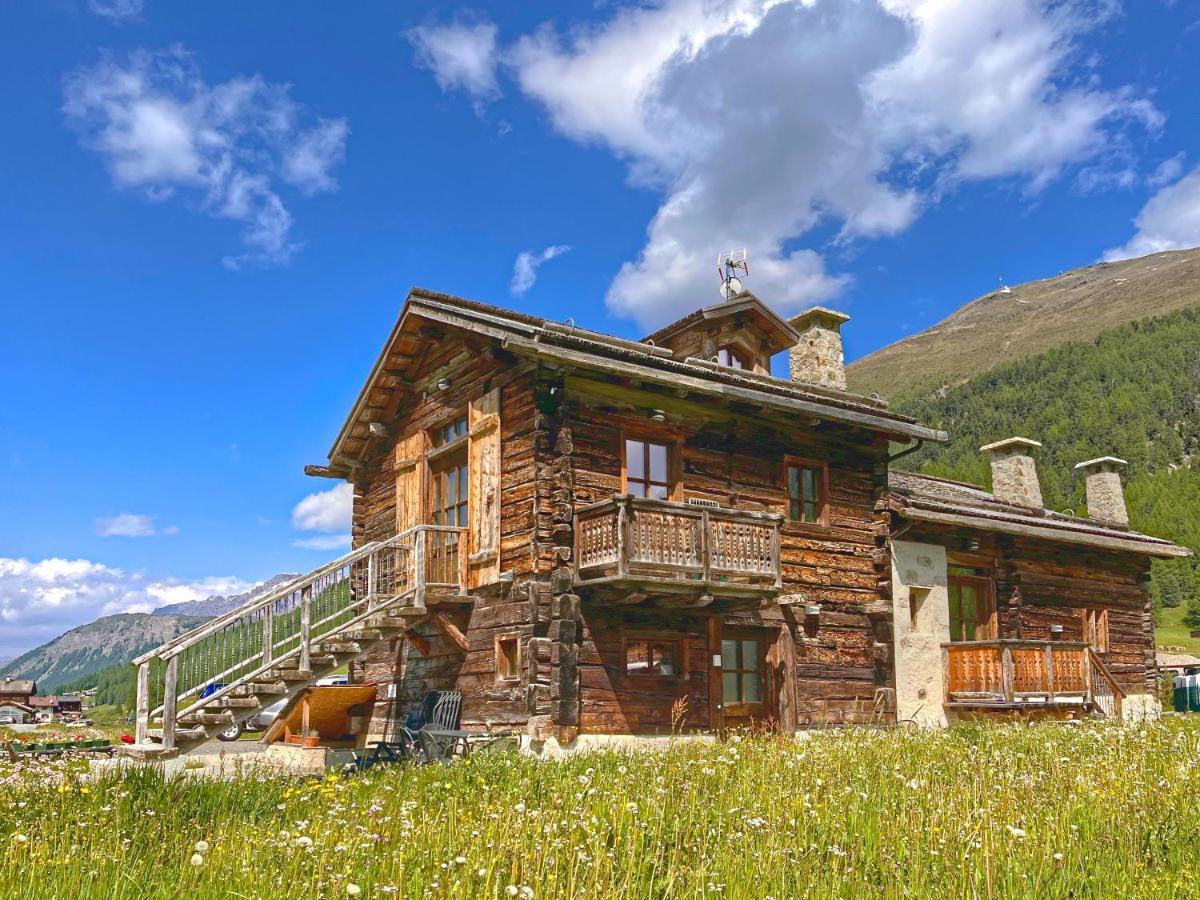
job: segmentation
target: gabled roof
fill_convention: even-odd
[[[1020,506],[996,500],[993,495],[978,485],[893,469],[889,474],[890,507],[902,517],[912,520],[1005,533],[1047,540],[1144,554],[1163,558],[1191,556],[1191,551],[1172,542],[1084,517],[1075,517],[1047,509]]]
[[[0,693],[21,693],[32,694],[36,692],[36,681],[32,680],[24,680],[5,678],[0,680]]]
[[[709,323],[731,317],[740,316],[751,322],[769,338],[771,354],[792,347],[799,341],[799,335],[795,329],[777,315],[751,292],[746,291],[731,300],[699,309],[645,337],[643,343],[662,345],[679,333],[701,322]]]
[[[53,707],[58,703],[58,698],[54,695],[46,696],[34,696],[29,698],[29,705],[33,707]]]
[[[7,708],[14,708],[30,714],[34,712],[32,706],[13,700],[0,700],[0,710]]]
[[[370,439],[369,425],[405,382],[405,372],[417,364],[415,348],[422,342],[422,328],[459,329],[499,343],[505,351],[525,358],[629,377],[802,416],[858,426],[902,440],[947,441],[947,433],[921,425],[914,419],[886,409],[885,403],[850,393],[729,368],[699,359],[675,360],[670,350],[543,319],[420,288],[413,288],[347,419],[329,452],[329,467],[306,467],[308,473],[344,476],[359,459]]]

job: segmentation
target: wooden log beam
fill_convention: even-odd
[[[462,631],[442,613],[434,613],[430,616],[430,620],[440,628],[447,637],[465,654],[469,649],[469,641]]]
[[[303,468],[306,476],[328,478],[342,480],[348,479],[351,475],[351,471],[348,467],[336,466],[312,465],[307,465]]]

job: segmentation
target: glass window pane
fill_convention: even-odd
[[[664,483],[668,481],[668,453],[666,445],[656,444],[649,444],[649,480]]]
[[[815,470],[808,468],[802,469],[802,485],[804,498],[811,501],[816,499],[817,493],[815,483],[816,475]]]
[[[651,485],[650,487],[648,496],[654,499],[668,499],[668,488],[664,485]]]
[[[799,498],[800,494],[800,469],[795,466],[788,466],[787,470],[788,484],[788,496],[794,498]]]
[[[724,698],[725,704],[729,703],[740,702],[741,698],[738,688],[738,676],[736,672],[731,672],[727,671],[723,673],[722,679]]]
[[[816,523],[819,518],[819,505],[814,501],[805,501],[804,507],[803,521],[809,523]]]
[[[646,655],[646,642],[638,640],[629,640],[626,645],[626,670],[628,674],[644,673],[648,667],[648,663]]]
[[[727,670],[738,668],[738,652],[737,654],[738,641],[726,639],[722,641],[721,660],[723,668]]]
[[[789,503],[789,518],[794,521],[802,521],[803,515],[803,507],[800,500],[791,500]]]
[[[756,671],[759,666],[759,646],[757,641],[749,640],[743,640],[741,643],[742,658],[741,667],[744,670]]]
[[[961,616],[965,622],[976,622],[978,618],[977,601],[976,588],[972,585],[963,585],[961,588]]]
[[[626,485],[627,492],[635,496],[643,497],[647,495],[647,486],[645,482],[640,480],[628,479]]]
[[[626,467],[627,477],[631,479],[644,479],[645,475],[644,444],[640,441],[632,440],[625,440]]]
[[[757,673],[747,673],[742,676],[742,690],[743,694],[742,698],[744,702],[760,702],[761,698],[760,681]]]

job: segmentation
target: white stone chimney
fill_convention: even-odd
[[[992,494],[997,501],[1041,509],[1043,502],[1036,465],[1031,451],[1042,446],[1039,442],[1024,437],[1013,437],[982,446],[981,451],[990,453],[992,474]]]
[[[1075,468],[1082,471],[1085,477],[1088,517],[1112,524],[1126,526],[1129,522],[1123,491],[1120,472],[1128,464],[1125,460],[1112,456],[1105,456],[1076,464]]]
[[[840,327],[851,317],[838,311],[816,306],[792,318],[788,323],[800,334],[800,340],[789,352],[790,377],[792,381],[819,385],[840,390],[846,390],[846,381]]]

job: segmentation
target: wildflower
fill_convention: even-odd
[[[1064,857],[1063,853],[1057,852],[1053,854],[1053,858],[1057,861],[1062,861]]]
[[[352,897],[358,897],[361,893],[361,889],[356,883],[348,883],[346,886],[346,895]]]
[[[199,853],[194,853],[190,859],[190,864],[195,867],[203,866],[204,862],[204,857]]]
[[[204,840],[201,840],[195,843],[195,852],[203,854],[209,850],[209,846],[208,842]]]
[[[1023,829],[1008,824],[1005,828],[1009,831],[1010,835],[1019,840],[1024,840],[1026,837],[1026,833]]]
[[[454,862],[459,865],[465,864],[468,860],[463,856],[460,855],[455,857]]]
[[[28,841],[28,837],[22,833],[18,833],[13,835],[12,840],[18,843],[25,843]]]
[[[511,884],[506,887],[506,894],[511,897],[517,896],[519,890],[517,886]]]
[[[294,843],[297,847],[306,848],[311,847],[313,843],[312,839],[302,834],[295,839]]]

